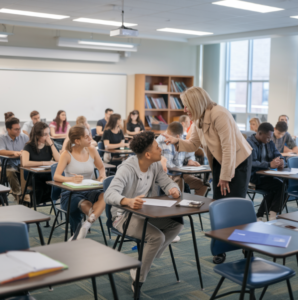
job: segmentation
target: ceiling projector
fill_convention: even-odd
[[[115,30],[110,31],[110,36],[123,37],[138,37],[138,30],[130,28],[128,28],[123,25],[121,27]]]

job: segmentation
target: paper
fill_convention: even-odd
[[[170,207],[174,205],[177,201],[162,200],[156,199],[149,199],[145,198],[147,199],[141,199],[145,201],[147,202],[143,203],[143,205],[159,206],[166,207]]]
[[[38,167],[36,168],[31,168],[32,170],[41,171],[46,170],[43,168]]]
[[[203,166],[182,166],[184,167],[179,167],[179,169],[184,170],[195,171],[206,170],[207,168]]]
[[[102,182],[96,181],[97,180],[87,179],[83,179],[81,183],[65,182],[62,184],[67,185],[73,187],[84,187],[88,186],[86,187],[98,186],[102,185]]]
[[[181,201],[177,204],[177,206],[180,205],[178,206],[194,207],[198,208],[200,207],[205,203],[201,201],[189,200],[183,200]],[[196,206],[192,206],[191,203],[195,203],[198,204],[198,207]]]
[[[265,173],[279,175],[293,175],[298,174],[298,170],[296,171],[292,171],[292,168],[291,171],[265,171]]]

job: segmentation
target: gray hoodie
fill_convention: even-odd
[[[105,202],[110,205],[121,205],[120,203],[123,198],[133,198],[143,194],[147,197],[158,195],[158,185],[168,195],[169,190],[175,187],[180,191],[178,185],[172,181],[164,171],[160,162],[156,162],[151,165],[146,173],[141,172],[137,156],[131,156],[119,166],[115,176],[106,192],[104,194]],[[112,207],[111,211],[113,219],[117,217],[117,213],[123,213],[123,211],[115,207]],[[147,185],[145,184],[145,180],[147,180]],[[144,179],[144,174],[146,175]]]

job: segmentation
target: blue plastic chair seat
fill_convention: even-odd
[[[285,266],[280,265],[273,262],[268,261],[261,258],[252,258],[251,260],[250,271],[248,275],[247,282],[247,288],[252,289],[261,288],[273,284],[277,283],[295,276],[295,271]],[[240,285],[242,285],[246,262],[246,259],[242,259],[237,261],[214,266],[214,271],[220,275]]]

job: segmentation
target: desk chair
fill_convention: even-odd
[[[296,200],[296,202],[298,207],[298,181],[296,180],[288,180],[288,187],[287,191],[288,195],[286,202],[284,204],[287,214],[288,213],[287,202]],[[298,168],[298,157],[290,157],[288,160],[288,167],[291,168]],[[292,197],[293,197],[291,200],[289,199]]]
[[[101,150],[104,150],[105,149],[104,144],[101,140],[99,143],[98,141],[98,152],[101,158],[103,159],[104,152]]]
[[[211,226],[211,230],[226,228],[249,223],[256,222],[256,217],[254,207],[251,201],[239,198],[228,198],[212,202],[209,208]],[[251,257],[251,265],[247,280],[246,287],[249,289],[245,292],[250,294],[250,299],[255,299],[255,288],[264,288],[260,298],[260,300],[262,299],[269,285],[271,285],[286,280],[288,288],[290,299],[294,299],[289,279],[295,275],[295,271],[287,267],[259,258]],[[232,291],[216,296],[225,278],[227,278],[237,284],[242,285],[246,262],[246,258],[231,262],[214,266],[214,272],[222,276],[210,299],[211,300],[229,295],[235,293],[239,293],[242,291]],[[211,251],[214,256],[224,252],[234,251],[240,248],[222,241],[212,239],[211,244]]]
[[[96,127],[92,128],[91,129],[91,133],[93,140],[94,138],[95,137],[97,133],[96,132]]]
[[[106,204],[106,208],[105,208],[107,219],[106,225],[107,225],[110,237],[111,239],[111,235],[110,232],[114,233],[117,236],[115,242],[113,246],[113,249],[115,249],[118,243],[120,238],[123,234],[117,230],[117,229],[113,227],[113,224],[111,210],[112,206],[108,204]],[[178,282],[180,281],[173,253],[172,248],[170,243],[169,248],[169,249],[174,269],[177,281]],[[138,239],[127,235],[125,235],[124,243],[125,242],[135,242],[137,245],[138,252],[139,251],[141,240]],[[107,190],[110,184],[114,177],[115,176],[111,176],[106,178],[103,182],[104,193]]]

